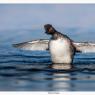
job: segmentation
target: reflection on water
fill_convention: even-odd
[[[12,47],[10,47],[2,46],[0,50],[0,90],[9,91],[47,91],[94,91],[95,89],[95,54],[76,54],[73,65],[74,65],[74,69],[70,70],[61,70],[63,69],[58,70],[53,68],[50,68],[51,62],[50,56],[48,52],[35,52],[19,50]]]
[[[68,91],[70,89],[71,85],[69,82],[70,80],[70,74],[68,73],[69,74],[65,73],[53,73],[53,76],[52,81],[53,81],[51,85],[51,89],[52,88],[56,90],[64,91]],[[66,81],[67,81],[67,82],[66,83]]]

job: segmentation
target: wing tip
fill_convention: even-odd
[[[19,43],[17,44],[12,44],[12,46],[16,48],[20,48],[21,47],[23,43]]]

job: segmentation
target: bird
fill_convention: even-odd
[[[66,35],[63,34],[57,31],[52,25],[48,24],[44,25],[44,27],[46,32],[45,33],[52,36],[50,40],[49,41],[49,45],[48,43],[49,49],[51,56],[52,63],[65,64],[71,64],[73,60],[74,54],[75,56],[75,51],[76,51],[71,39]]]
[[[47,35],[51,35],[51,38],[49,40],[47,39],[31,40],[33,41],[24,42],[16,44],[13,44],[14,47],[19,48],[26,50],[41,50],[39,51],[48,50],[50,52],[52,64],[53,68],[55,68],[59,69],[64,67],[66,69],[71,69],[72,67],[72,65],[75,54],[76,53],[78,52],[81,53],[95,52],[95,43],[81,42],[75,42],[67,36],[68,35],[63,34],[55,29],[51,24],[45,24],[44,26],[45,32]]]

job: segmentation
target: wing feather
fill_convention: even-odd
[[[13,44],[13,47],[19,48],[25,50],[48,50],[48,40],[34,40],[32,41],[24,42],[16,44]]]
[[[95,53],[95,43],[83,42],[79,42],[81,43],[73,43],[77,51],[77,52],[88,53]]]
[[[32,51],[37,50],[48,50],[49,48],[48,49],[48,44],[49,40],[41,39],[39,40],[35,40],[21,43],[15,44],[13,44],[14,47],[26,50],[34,50]],[[95,53],[95,43],[82,42],[76,43],[78,42],[73,42],[74,47],[75,45],[76,51],[76,52],[87,53]]]

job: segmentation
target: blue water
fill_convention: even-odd
[[[48,51],[39,52],[37,51],[26,51],[17,49],[12,47],[13,42],[14,43],[18,43],[20,42],[38,38],[42,38],[47,35],[42,35],[36,31],[37,32],[30,32],[30,30],[21,30],[23,31],[17,30],[10,30],[12,31],[7,30],[5,31],[1,31],[0,34],[0,91],[94,91],[95,89],[95,56],[94,52],[93,54],[87,53],[89,54],[78,54],[78,52],[75,56],[73,64],[75,69],[71,70],[72,71],[59,70],[55,70],[51,68],[49,68],[49,66],[51,63],[50,55]],[[39,35],[39,37],[37,36],[35,35]]]

